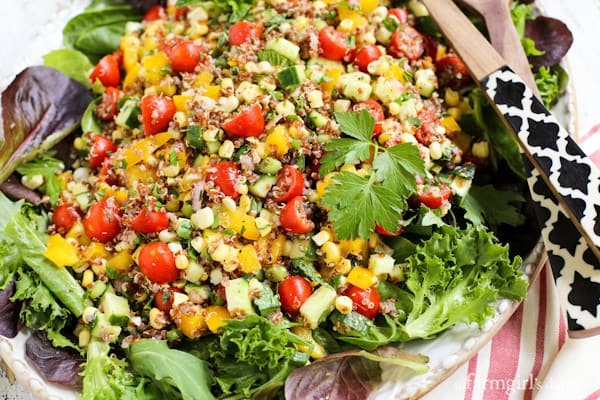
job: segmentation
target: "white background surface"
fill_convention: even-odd
[[[18,0],[23,6],[14,7],[14,0],[0,0],[0,81],[0,88],[5,87],[16,73],[26,66],[38,63],[42,54],[61,45],[61,28],[70,15],[77,12],[85,1],[81,0],[62,0],[50,2],[43,0]],[[600,122],[600,77],[600,47],[598,43],[600,34],[600,0],[580,0],[574,1],[552,0],[538,0],[546,10],[547,14],[562,19],[573,32],[575,37],[574,44],[568,56],[570,72],[576,95],[578,128],[576,134],[580,137],[584,135]],[[556,359],[541,389],[538,399],[583,399],[598,383],[598,364],[597,357],[600,352],[600,337],[568,341]],[[2,372],[0,378],[0,400],[33,399],[17,385],[11,386]],[[441,394],[452,393],[452,385],[461,385],[460,377],[450,377],[435,393],[440,393],[439,398],[449,398]],[[590,144],[586,151],[590,152],[600,148],[600,133]]]

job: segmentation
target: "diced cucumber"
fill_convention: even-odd
[[[176,235],[184,239],[189,239],[191,238],[191,234],[193,230],[193,227],[190,220],[186,218],[178,218],[177,223],[177,228]]]
[[[395,262],[394,258],[389,255],[385,254],[372,254],[369,259],[369,263],[368,266],[370,271],[377,275],[389,274],[393,272]]]
[[[286,39],[278,37],[268,41],[265,46],[265,49],[269,50],[273,50],[283,56],[293,61],[298,59],[300,49],[297,45]]]
[[[198,284],[203,281],[207,279],[208,275],[203,266],[195,260],[191,259],[187,269],[184,272],[185,279],[189,282],[196,284]]]
[[[103,295],[107,288],[107,284],[105,282],[98,280],[96,280],[93,284],[93,286],[89,289],[88,293],[90,298],[95,299],[96,299]]]
[[[400,82],[394,79],[383,77],[379,77],[373,86],[373,93],[383,104],[388,104],[397,99],[402,97],[405,92],[405,89]]]
[[[468,193],[472,184],[472,180],[460,176],[456,176],[449,185],[455,194],[461,197],[465,197]]]
[[[277,74],[278,79],[281,87],[287,89],[294,88],[300,84],[306,79],[305,72],[305,67],[301,65],[294,65],[281,70]]]
[[[312,112],[308,115],[312,123],[318,128],[322,127],[326,125],[328,121],[328,118],[324,115],[316,111],[310,111]]]
[[[113,325],[122,326],[126,325],[130,318],[130,308],[126,298],[109,292],[106,292],[103,297],[101,304],[105,316],[108,322]]]
[[[353,99],[357,101],[366,101],[370,96],[372,91],[372,87],[370,83],[370,76],[361,72],[352,72],[341,76],[339,82],[342,88],[342,92],[345,97]]]
[[[203,128],[198,125],[188,125],[186,133],[186,137],[189,147],[193,147],[198,149],[204,147],[204,141],[202,137]]]
[[[277,181],[277,177],[269,175],[262,175],[253,183],[247,189],[254,195],[260,198],[266,198],[271,188]]]
[[[436,88],[437,84],[437,78],[434,71],[430,69],[421,69],[416,71],[415,76],[415,84],[421,96],[428,98],[432,95]]]
[[[225,290],[227,302],[227,308],[230,314],[234,317],[243,317],[252,314],[256,314],[253,307],[250,299],[249,286],[248,281],[243,278],[237,278],[232,280],[226,281]]]
[[[259,171],[266,174],[274,175],[278,173],[278,172],[282,167],[282,163],[278,160],[274,158],[270,157],[265,157],[261,162],[259,166]]]
[[[408,7],[413,14],[417,17],[422,17],[430,15],[426,7],[421,1],[417,0],[410,0],[408,3]]]
[[[306,322],[306,325],[311,329],[316,329],[321,321],[324,320],[333,308],[336,296],[336,292],[332,287],[323,285],[316,289],[300,308],[300,313]]]
[[[134,128],[138,127],[140,124],[138,117],[142,111],[139,107],[139,99],[131,97],[124,99],[121,107],[119,113],[115,119],[115,123],[121,127]]]
[[[211,291],[208,285],[185,284],[185,291],[190,299],[193,301],[198,299],[209,300]]]
[[[218,153],[219,149],[221,145],[221,142],[215,141],[208,141],[210,142],[206,142],[206,147],[208,151],[210,154],[214,154]]]
[[[91,330],[91,335],[105,342],[115,342],[118,338],[121,332],[121,327],[111,324],[108,319],[106,315],[102,313],[97,313],[96,318],[94,321],[93,326]]]

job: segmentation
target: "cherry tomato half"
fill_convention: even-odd
[[[118,103],[121,98],[123,94],[118,88],[110,86],[106,88],[105,92],[103,93],[101,101],[99,105],[95,108],[95,112],[97,116],[104,120],[108,121],[112,121],[118,112]]]
[[[98,168],[109,155],[111,153],[116,151],[117,147],[111,140],[104,136],[99,134],[95,134],[97,135],[92,136],[91,141],[92,142],[89,154],[90,168]]]
[[[89,76],[89,80],[93,83],[97,80],[101,82],[103,86],[107,87],[111,86],[115,87],[119,86],[120,82],[120,69],[119,65],[118,60],[112,53],[101,58],[97,65],[93,69]]]
[[[131,225],[132,229],[139,233],[146,233],[144,234],[159,232],[169,227],[169,219],[167,213],[159,210],[157,211],[154,206],[155,201],[151,200],[148,206],[143,208],[139,214],[134,218]]]
[[[304,187],[304,178],[300,169],[296,166],[286,164],[279,170],[277,182],[273,188],[273,200],[277,202],[287,202],[292,198],[302,194]]]
[[[410,61],[414,61],[420,58],[424,51],[424,41],[422,35],[415,29],[407,25],[402,25],[392,35],[389,46],[389,51],[391,55],[398,58],[405,57]]]
[[[92,205],[83,219],[83,225],[87,236],[91,239],[103,243],[105,243],[116,237],[120,230],[121,211],[118,204],[112,196],[101,200]]]
[[[52,217],[52,221],[56,227],[57,231],[62,234],[67,233],[75,223],[80,217],[80,216],[76,209],[72,205],[68,204],[62,204],[55,209]]]
[[[104,182],[110,185],[115,185],[119,184],[119,180],[114,170],[112,162],[110,158],[106,158],[103,162],[100,170],[98,174],[99,180]]]
[[[154,95],[145,95],[141,101],[141,107],[143,127],[146,136],[149,136],[166,131],[171,120],[176,111],[176,109],[173,101],[170,97]]]
[[[307,217],[302,197],[300,195],[293,198],[285,205],[280,214],[280,224],[287,231],[298,234],[304,234],[310,232],[313,228],[314,224]]]
[[[420,203],[426,206],[431,209],[436,209],[442,206],[446,202],[451,198],[452,192],[450,188],[445,184],[440,182],[438,185],[426,185],[417,189],[417,197]]]
[[[408,20],[409,14],[407,9],[405,8],[393,8],[388,11],[388,16],[392,16],[396,18],[399,23],[406,23]]]
[[[229,161],[220,161],[213,166],[214,171],[210,172],[207,177],[209,181],[213,181],[223,194],[237,200],[240,195],[236,189],[241,173],[240,169],[236,163]]]
[[[246,21],[240,21],[235,23],[230,27],[229,34],[229,43],[233,46],[239,46],[244,43],[248,42],[254,38],[261,39],[263,32],[263,28],[259,25],[252,22]]]
[[[155,304],[157,308],[161,311],[168,313],[172,307],[174,300],[174,293],[183,293],[182,289],[172,286],[167,289],[159,290],[155,295]]]
[[[364,110],[368,111],[370,115],[375,119],[375,123],[372,135],[373,137],[377,137],[382,131],[383,122],[385,118],[383,109],[379,102],[372,99],[368,99],[368,100],[358,103],[353,106],[353,112],[359,112],[364,109]]]
[[[164,7],[159,5],[156,5],[152,7],[144,14],[143,20],[144,22],[148,22],[153,21],[167,17],[166,16],[166,11]]]
[[[376,289],[373,287],[366,289],[362,289],[353,285],[349,285],[349,287],[344,291],[344,295],[349,297],[353,303],[353,310],[366,317],[373,320],[379,311],[380,305],[380,297]]]
[[[282,310],[291,315],[297,315],[302,305],[310,296],[313,291],[312,287],[309,281],[300,276],[288,276],[279,283],[278,292],[280,298]]]
[[[436,73],[441,87],[449,87],[456,90],[469,83],[470,79],[469,71],[468,70],[460,58],[454,54],[447,54],[436,61]]]
[[[330,25],[321,29],[319,33],[319,46],[320,54],[325,58],[336,61],[341,61],[351,49],[349,45],[347,36]]]
[[[395,232],[391,232],[386,229],[382,226],[378,224],[376,224],[375,229],[375,231],[379,234],[384,236],[393,237],[401,235],[404,230],[404,227],[400,224]]]
[[[170,61],[172,70],[176,73],[189,72],[189,73],[194,72],[195,69],[200,60],[200,54],[198,49],[192,41],[186,40],[181,40],[166,49],[166,53]]]
[[[143,274],[152,282],[161,284],[171,282],[175,280],[179,277],[179,271],[176,266],[175,260],[175,256],[169,248],[167,243],[163,242],[153,242],[143,246],[138,256],[138,263]]]
[[[243,109],[234,116],[223,123],[223,128],[230,137],[243,138],[260,136],[264,132],[265,122],[261,107],[259,104],[255,103]]]
[[[363,46],[356,51],[353,59],[353,63],[358,67],[360,71],[364,72],[368,72],[368,65],[372,62],[378,59],[383,55],[377,46],[373,44],[368,44]]]

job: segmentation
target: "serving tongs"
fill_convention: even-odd
[[[513,133],[528,161],[528,183],[542,230],[542,237],[548,254],[563,307],[567,313],[569,333],[571,337],[582,337],[600,333],[600,208],[600,172],[555,118],[543,105],[523,79],[510,68],[505,61],[451,0],[423,0],[431,15],[461,58],[508,128]]]

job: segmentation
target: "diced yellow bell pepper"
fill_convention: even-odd
[[[285,235],[281,234],[279,234],[276,238],[271,244],[271,251],[270,260],[271,264],[272,264],[276,263],[281,255],[282,255],[286,240],[286,239]]]
[[[127,72],[123,81],[123,88],[125,91],[129,90],[134,89],[136,81],[141,69],[141,65],[138,63],[134,64],[133,64]]]
[[[87,248],[84,253],[85,260],[91,260],[100,258],[107,259],[112,254],[106,250],[104,244],[97,242],[92,242]]]
[[[341,68],[332,68],[325,70],[325,74],[328,79],[325,79],[321,85],[323,92],[331,94],[344,70],[340,67]]]
[[[360,267],[354,267],[350,272],[347,277],[347,282],[362,289],[367,289],[371,287],[377,283],[377,278],[373,272],[366,268]]]
[[[120,46],[119,46],[123,53],[123,63],[125,71],[129,71],[138,63],[139,59],[139,52],[138,52],[141,42],[139,38],[131,34],[129,34],[122,37],[120,41]]]
[[[87,236],[84,229],[83,225],[81,221],[76,221],[69,231],[65,236],[66,239],[75,239],[79,244],[84,245],[88,245],[91,241]]]
[[[360,11],[352,9],[345,4],[338,6],[338,13],[340,21],[346,20],[350,20],[353,22],[353,26],[346,32],[349,33],[358,28],[366,26],[368,22],[366,18],[362,15]],[[342,23],[340,28],[345,28]]]
[[[146,166],[142,164],[138,164],[126,169],[125,175],[127,179],[126,183],[127,187],[131,189],[135,189],[139,183],[148,184],[156,180],[156,175],[154,169]]]
[[[129,271],[129,269],[133,263],[133,258],[129,250],[122,250],[110,258],[107,262],[107,266],[115,270],[120,273],[125,273]]]
[[[350,254],[357,256],[362,255],[365,250],[368,251],[368,242],[359,238],[352,240],[341,240],[340,243],[341,249],[343,256]]]
[[[195,339],[201,336],[206,332],[207,328],[205,312],[200,306],[191,304],[185,304],[184,306],[176,308],[175,312],[174,321],[177,326],[185,336],[191,339]]]
[[[461,130],[460,126],[458,124],[454,118],[455,117],[449,116],[445,116],[447,117],[443,117],[440,121],[441,124],[447,131],[452,132],[457,132]]]
[[[221,222],[224,227],[231,229],[245,238],[249,240],[258,240],[260,237],[260,233],[256,226],[256,218],[244,213],[238,208],[233,211],[227,210],[225,213],[221,214]]]
[[[386,72],[385,70],[384,77],[388,78],[395,79],[401,82],[405,82],[405,71],[403,68],[396,64],[392,64]]]
[[[290,148],[290,139],[288,135],[288,128],[284,125],[277,125],[267,136],[265,140],[268,152],[273,155],[280,156],[286,155]]]
[[[123,151],[123,158],[128,168],[129,168],[149,158],[156,150],[169,141],[171,134],[167,132],[163,132],[140,140]]]
[[[360,7],[364,12],[369,13],[373,11],[378,5],[378,1],[376,0],[360,0],[359,5],[360,3]]]
[[[207,71],[201,71],[196,78],[193,84],[197,87],[203,86],[212,82],[214,78],[213,74]]]
[[[167,73],[166,68],[169,64],[169,59],[165,53],[161,51],[159,51],[142,59],[142,69],[141,74],[144,79],[148,84],[155,85],[159,83]]]
[[[214,100],[218,100],[220,98],[221,94],[221,89],[219,85],[209,85],[205,86],[204,96],[208,97]]]
[[[226,307],[216,305],[212,305],[205,308],[206,316],[205,318],[208,329],[213,333],[218,334],[219,328],[226,325],[226,320],[231,319],[231,316],[229,312]]]
[[[47,243],[47,248],[43,255],[59,267],[72,266],[77,265],[80,261],[80,259],[77,248],[75,247],[59,234],[54,234],[49,237]]]
[[[251,274],[260,270],[261,266],[260,260],[258,258],[257,252],[253,245],[247,245],[243,246],[241,250],[238,254],[238,260],[241,269],[243,273]]]
[[[172,99],[173,99],[174,104],[177,111],[179,111],[187,113],[189,110],[188,103],[192,98],[191,96],[187,95],[174,95]]]

